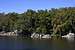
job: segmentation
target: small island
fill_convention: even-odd
[[[0,50],[75,50],[75,0],[0,0]]]
[[[39,10],[35,11],[31,9],[29,9],[23,13],[19,14],[19,13],[12,12],[11,14],[10,12],[8,13],[7,14],[3,12],[4,13],[0,13],[0,36],[12,36],[10,37],[15,36],[21,36],[26,37],[30,38],[28,37],[33,38],[47,38],[56,37],[54,36],[59,37],[67,37],[65,35],[69,34],[70,32],[74,34],[71,35],[74,35],[75,31],[75,7],[66,7],[62,8],[53,8],[50,10],[44,9],[46,10]]]

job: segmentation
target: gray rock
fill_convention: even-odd
[[[39,38],[39,39],[43,38],[44,39],[48,39],[52,37],[48,34],[44,35],[46,34],[42,34],[34,33],[31,35],[31,38],[36,39],[34,38]]]
[[[74,33],[70,33],[61,37],[66,38],[74,38],[75,36],[75,34]]]
[[[44,34],[33,33],[31,36],[31,38],[34,38],[32,39],[37,38],[41,39]]]
[[[47,39],[51,38],[52,37],[48,34],[45,35],[41,37]]]

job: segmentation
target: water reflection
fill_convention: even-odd
[[[75,47],[75,40],[72,40],[71,41],[67,39],[64,38],[62,39],[51,40],[51,39],[42,39],[42,40],[40,40],[38,39],[38,40],[35,39],[35,40],[34,39],[16,38],[17,39],[9,38],[9,37],[6,37],[6,38],[0,38],[0,50],[74,50]],[[71,42],[72,41],[72,42]]]
[[[75,38],[62,38],[68,41],[69,42],[74,42],[75,40]]]

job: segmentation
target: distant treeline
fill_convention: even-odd
[[[26,31],[31,33],[35,32],[40,34],[44,33],[44,34],[59,35],[63,35],[68,33],[71,32],[75,33],[75,7],[64,7],[66,8],[61,8],[57,9],[53,8],[50,10],[45,9],[47,10],[38,10],[36,11],[29,9],[25,12],[20,14],[18,13],[13,12],[11,13],[6,14],[4,13],[0,13],[0,31],[6,31],[7,32],[17,30],[21,30]]]

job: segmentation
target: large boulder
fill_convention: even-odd
[[[31,38],[35,39],[33,38],[39,38],[40,35],[36,33],[33,33],[31,36]]]
[[[36,33],[32,33],[34,34],[31,34],[31,38],[34,38],[32,39],[36,38],[41,39],[44,34],[39,33],[41,34]]]
[[[75,34],[74,33],[70,33],[61,37],[66,38],[74,38],[75,36]]]
[[[34,37],[35,38],[39,38],[41,36],[39,34],[35,34]]]
[[[52,37],[48,34],[44,35],[43,34],[42,38],[45,38],[48,39]]]
[[[34,38],[42,39],[40,38],[47,39],[51,38],[52,37],[48,34],[44,35],[46,34],[42,34],[34,33],[31,35],[31,38],[36,39]]]
[[[33,38],[35,34],[34,32],[32,35],[31,33],[31,38]]]

